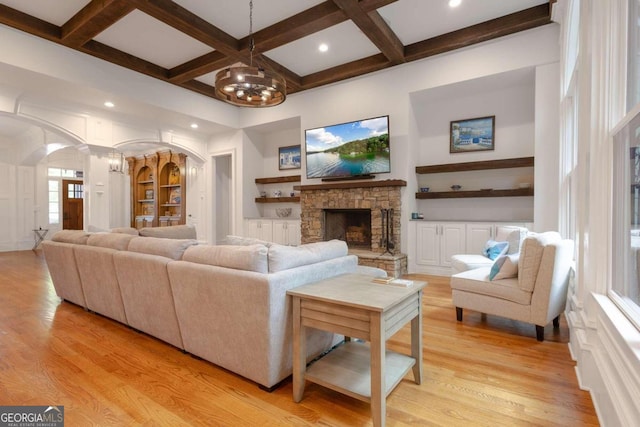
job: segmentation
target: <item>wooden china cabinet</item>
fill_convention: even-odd
[[[131,183],[131,226],[136,228],[164,226],[185,224],[186,214],[186,155],[168,151],[127,158]]]

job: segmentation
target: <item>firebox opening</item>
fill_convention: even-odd
[[[325,209],[324,212],[325,225],[324,230],[324,240],[327,241],[333,239],[345,240],[349,248],[371,250],[371,210],[367,209]]]

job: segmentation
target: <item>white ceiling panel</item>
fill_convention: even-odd
[[[68,19],[74,15],[90,2],[90,0],[2,0],[0,3],[17,10],[28,14],[40,19],[58,26],[62,26]]]
[[[95,37],[95,40],[145,60],[169,69],[214,50],[214,49],[155,19],[139,11],[135,10]]]
[[[448,0],[400,0],[377,10],[386,21],[404,45],[410,44],[473,25],[548,2],[543,0],[463,0],[460,6],[453,8],[448,6]]]
[[[228,34],[238,39],[245,37],[249,34],[249,0],[173,0],[178,4],[207,21]],[[254,33],[277,22],[281,21],[323,2],[322,0],[253,0],[253,29]]]
[[[378,49],[360,30],[352,21],[347,21],[267,52],[263,52],[269,57],[300,76],[304,76],[355,60],[364,58],[380,53]],[[322,43],[327,44],[329,49],[325,52],[320,52],[317,47]]]

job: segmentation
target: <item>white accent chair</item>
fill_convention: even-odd
[[[451,278],[452,298],[456,311],[457,320],[462,321],[463,309],[467,309],[529,323],[536,325],[536,336],[538,341],[544,341],[544,328],[551,320],[556,329],[559,325],[559,316],[565,310],[570,271],[573,259],[573,241],[562,239],[556,231],[538,234],[532,234],[524,239],[517,264],[517,277],[489,280],[492,267],[482,267],[455,274]]]
[[[456,274],[468,270],[484,267],[491,267],[494,261],[482,254],[478,253],[476,254],[457,254],[451,257],[452,267],[452,274]],[[528,229],[523,227],[513,226],[501,226],[497,228],[495,241],[500,242],[505,241],[509,243],[507,254],[519,253],[523,239],[528,235]]]

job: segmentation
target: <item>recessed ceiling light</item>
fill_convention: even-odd
[[[109,101],[105,101],[104,104],[104,106],[110,108],[112,108],[116,105],[113,102]]]
[[[197,129],[198,128],[198,124],[197,123],[193,123],[189,126],[193,129]]]
[[[461,0],[449,0],[449,6],[453,8],[459,6],[461,4]]]
[[[321,43],[318,48],[319,51],[322,52],[327,52],[329,48],[327,44],[325,43]]]

